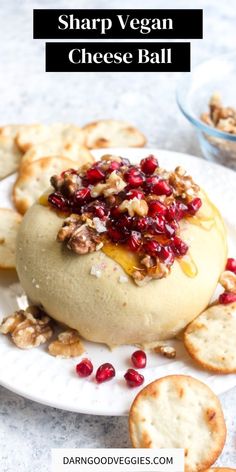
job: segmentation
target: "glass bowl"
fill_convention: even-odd
[[[221,97],[223,106],[236,108],[236,52],[219,56],[202,63],[193,69],[190,74],[186,74],[179,84],[177,91],[177,102],[181,111],[184,115],[195,128],[198,136],[201,149],[205,158],[236,170],[236,134],[231,134],[207,124],[200,119],[201,114],[209,111],[209,101],[212,95],[217,92]]]

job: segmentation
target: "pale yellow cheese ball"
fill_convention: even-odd
[[[186,219],[181,224],[181,237],[190,245],[189,254],[198,272],[193,278],[186,274],[177,261],[173,264],[170,275],[160,280],[152,280],[142,287],[137,286],[131,277],[124,278],[125,273],[120,265],[101,251],[94,252],[87,255],[77,255],[69,250],[65,245],[56,241],[57,233],[64,220],[52,210],[37,203],[26,213],[21,224],[17,241],[17,270],[21,284],[32,303],[40,304],[51,317],[78,331],[87,340],[106,344],[110,346],[125,344],[147,344],[172,338],[180,333],[184,327],[206,308],[214,292],[220,275],[225,266],[227,255],[227,247],[225,226],[220,215],[208,200],[204,199],[201,215],[210,215],[210,220],[206,217],[202,224],[192,224]],[[100,277],[93,276],[90,270],[99,266]]]

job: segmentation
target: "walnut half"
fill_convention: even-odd
[[[78,332],[75,330],[68,330],[63,332],[58,335],[58,339],[54,341],[49,345],[48,349],[50,354],[57,357],[61,357],[68,358],[80,356],[84,351],[84,347],[80,339]]]
[[[50,319],[44,312],[39,309],[35,307],[29,307],[26,311],[22,310],[17,311],[5,319],[3,321],[0,327],[0,332],[3,334],[10,334],[12,340],[16,346],[22,349],[29,349],[40,345],[48,341],[52,337],[53,332]]]

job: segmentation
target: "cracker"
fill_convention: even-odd
[[[216,461],[224,446],[226,435],[225,421],[219,400],[207,385],[192,377],[183,375],[171,375],[159,379],[146,386],[136,397],[130,409],[129,422],[131,440],[134,448],[185,448],[185,472],[197,472],[209,467]]]
[[[9,269],[15,268],[15,245],[17,232],[22,218],[18,213],[13,210],[0,208],[0,268]]]
[[[2,127],[0,127],[0,136],[2,136],[10,138],[15,139],[17,134],[21,131],[26,127],[29,126],[33,126],[31,125],[21,125],[13,124],[11,125],[6,125]]]
[[[204,472],[236,472],[236,469],[229,468],[219,467],[215,467],[217,468],[213,468],[202,471]]]
[[[90,123],[83,127],[83,130],[85,134],[85,144],[89,149],[96,148],[123,147],[143,147],[146,143],[146,138],[139,130],[128,123],[124,121],[112,120],[101,120],[96,122]]]
[[[236,335],[236,302],[226,305],[219,304],[212,306],[206,310],[188,325],[184,333],[184,343],[187,350],[192,358],[205,369],[218,373],[227,374],[236,372],[236,345],[235,341]]]
[[[13,139],[10,137],[0,135],[0,179],[2,179],[11,174],[15,172],[19,167],[22,155],[21,151],[18,149]]]
[[[64,143],[69,143],[76,142],[83,146],[84,142],[84,134],[80,127],[70,124],[57,123],[49,125],[38,124],[27,126],[20,130],[16,137],[16,143],[22,152],[26,152],[30,148],[35,145],[51,139],[54,139],[58,141],[62,141]]]
[[[71,168],[77,168],[78,166],[74,161],[63,158],[54,157],[52,158],[46,158],[37,160],[26,166],[20,174],[13,188],[13,199],[16,209],[23,215],[27,210],[50,186],[50,179],[52,175],[59,174],[64,170]]]
[[[47,157],[59,156],[78,162],[82,165],[88,162],[92,162],[94,160],[92,155],[88,149],[84,146],[81,146],[79,143],[75,142],[66,143],[61,140],[52,139],[47,141],[37,144],[31,147],[23,156],[21,162],[21,168],[26,165],[36,160]]]

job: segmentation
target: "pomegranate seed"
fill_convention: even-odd
[[[144,368],[146,367],[147,359],[146,354],[145,352],[141,350],[137,350],[132,354],[131,358],[133,365],[137,368]]]
[[[68,211],[68,204],[64,197],[58,192],[53,192],[55,193],[51,193],[48,197],[48,200],[49,204],[53,206],[55,208],[61,211]]]
[[[185,215],[188,209],[187,205],[181,202],[174,202],[167,208],[166,215],[165,214],[166,218],[169,221],[176,219],[174,220],[180,221]]]
[[[124,174],[124,177],[126,181],[132,187],[138,187],[142,185],[144,179],[141,173],[135,168],[131,168],[129,171]]]
[[[89,359],[85,358],[80,362],[80,363],[76,365],[76,373],[81,377],[87,377],[91,375],[93,371],[93,367],[92,363]]]
[[[88,188],[82,188],[77,191],[76,192],[74,196],[74,203],[76,203],[80,205],[87,201],[91,198],[90,189]]]
[[[94,184],[103,180],[104,180],[105,176],[104,172],[98,168],[91,168],[89,169],[88,169],[86,174],[86,178],[90,184]]]
[[[157,241],[153,239],[148,239],[150,240],[146,240],[146,242],[144,244],[144,252],[152,256],[157,256],[160,250],[160,245]]]
[[[134,189],[132,190],[131,190],[127,193],[126,197],[128,200],[136,198],[140,200],[143,199],[144,199],[144,193],[139,190]]]
[[[94,215],[99,218],[102,219],[107,215],[107,211],[105,207],[101,205],[97,204],[99,205],[94,205],[93,210]]]
[[[113,219],[114,217],[115,219],[120,217],[121,213],[118,205],[115,206],[110,209],[110,215]]]
[[[195,197],[189,204],[188,202],[188,214],[193,215],[195,215],[202,205],[202,201],[199,197]]]
[[[136,252],[141,248],[142,242],[141,235],[139,232],[133,231],[132,231],[130,236],[128,240],[128,245],[130,249],[132,252]]]
[[[102,383],[111,380],[114,376],[115,378],[115,370],[111,363],[104,363],[97,369],[96,376],[96,380],[98,383]]]
[[[236,274],[236,259],[232,258],[228,258],[227,263],[225,269],[232,272]]]
[[[164,262],[166,265],[170,265],[169,266],[173,264],[175,259],[174,254],[171,247],[169,246],[161,246],[160,251],[158,255],[158,256],[162,262]]]
[[[175,234],[179,226],[177,222],[175,221],[170,222],[172,223],[166,223],[165,226],[165,230],[166,236],[171,237],[173,237]]]
[[[141,170],[147,175],[153,174],[153,173],[156,169],[158,166],[158,162],[156,158],[152,155],[151,155],[146,158],[141,160]]]
[[[187,244],[180,238],[176,236],[175,236],[173,240],[173,244],[171,246],[175,255],[178,256],[182,256],[186,254],[189,248]]]
[[[121,167],[122,163],[120,162],[112,161],[109,165],[108,171],[113,172],[114,170],[118,170]]]
[[[235,302],[236,302],[236,293],[228,292],[226,291],[220,295],[219,298],[219,303],[224,305],[229,304]]]
[[[153,218],[153,222],[150,227],[150,232],[153,234],[164,234],[166,230],[165,227],[165,221],[164,217],[160,216],[156,216],[154,220]]]
[[[152,192],[157,195],[164,195],[169,196],[171,195],[173,191],[169,184],[164,180],[158,180],[160,181],[153,185]]]
[[[111,227],[108,228],[108,234],[112,241],[117,242],[121,242],[126,240],[128,235],[123,232],[122,232],[116,228],[111,226]]]
[[[116,223],[118,228],[122,230],[129,229],[133,228],[132,227],[132,218],[128,216],[123,214],[118,220]]]
[[[163,203],[158,201],[159,200],[153,200],[149,202],[149,213],[148,211],[149,216],[154,217],[157,215],[164,216],[166,212],[166,207]]]
[[[157,184],[160,180],[161,179],[157,176],[150,176],[152,177],[147,177],[144,183],[144,185],[143,185],[146,191],[150,192],[155,184]]]
[[[132,388],[137,387],[138,387],[143,384],[144,380],[144,376],[137,372],[136,370],[132,369],[128,369],[124,377],[126,381],[128,386]]]
[[[137,230],[141,232],[143,232],[148,228],[149,224],[149,218],[145,217],[141,217],[139,218],[134,218],[133,223],[133,227]]]
[[[61,173],[61,177],[64,178],[65,176],[66,175],[70,175],[68,174],[75,175],[77,174],[77,171],[75,169],[71,168],[69,169],[68,169],[64,171]]]

